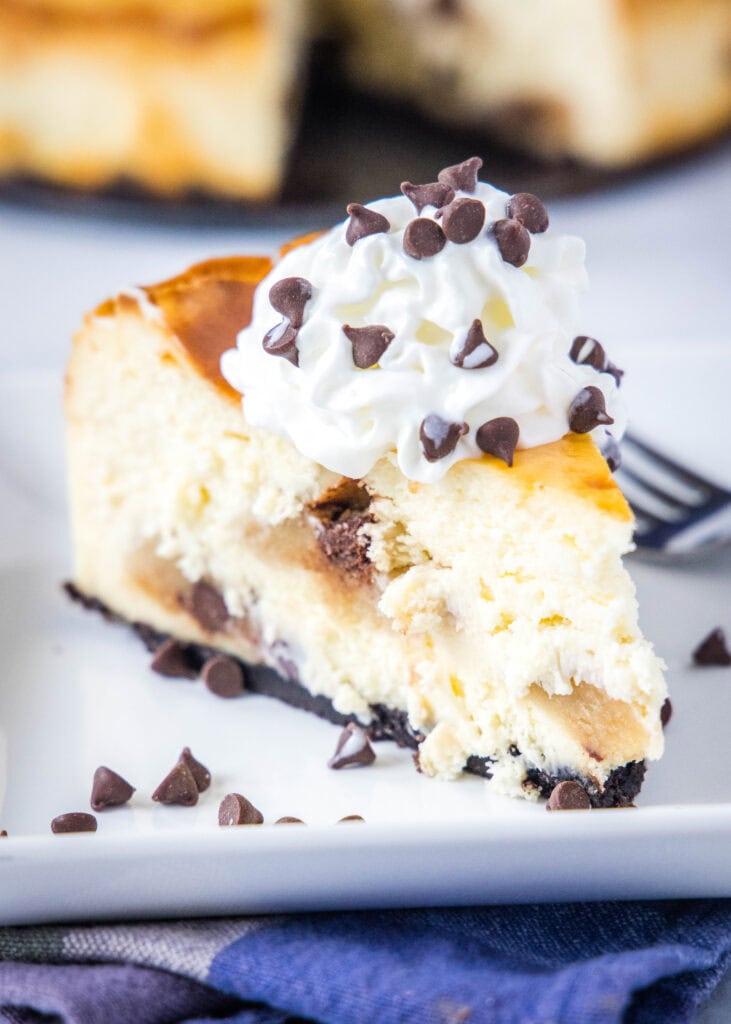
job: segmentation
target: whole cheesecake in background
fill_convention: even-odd
[[[124,293],[90,313],[74,342],[67,381],[69,476],[75,555],[73,591],[82,600],[137,625],[153,644],[170,635],[265,667],[255,686],[342,722],[349,717],[417,749],[421,772],[451,779],[467,768],[492,778],[492,786],[513,795],[547,795],[561,779],[578,779],[596,807],[630,804],[641,785],[645,763],[662,752],[660,710],[666,695],[660,663],[638,630],[634,588],[620,561],[632,545],[632,517],[599,446],[614,460],[624,416],[618,386],[621,376],[597,341],[576,334],[577,296],[585,282],[583,242],[551,232],[544,207],[533,195],[509,195],[477,181],[479,158],[440,171],[438,182],[402,185],[402,195],[367,205],[350,204],[346,221],[289,249],[275,265],[262,258],[211,260],[164,284]]]
[[[8,0],[0,5],[0,174],[32,175],[79,188],[94,188],[132,181],[155,195],[174,196],[195,190],[232,198],[259,200],[276,197],[285,173],[288,149],[296,133],[312,43],[326,36],[335,42],[346,78],[365,94],[383,94],[451,126],[476,128],[488,138],[499,137],[527,152],[603,167],[624,167],[684,148],[723,130],[731,113],[731,8],[726,0],[421,0],[75,0]]]

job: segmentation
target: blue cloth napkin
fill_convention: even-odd
[[[230,1024],[292,1024],[300,1020],[335,1024],[678,1024],[689,1021],[731,963],[731,901],[569,904],[458,909],[353,912],[164,923],[0,928],[0,1020],[20,1024],[163,1024],[226,1021]]]

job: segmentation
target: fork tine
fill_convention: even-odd
[[[621,467],[620,473],[621,477],[625,477],[631,480],[636,484],[644,491],[668,505],[680,511],[687,511],[693,507],[691,503],[683,500],[667,492],[630,468],[625,463]],[[631,501],[634,507],[634,501]]]
[[[704,490],[714,495],[730,495],[727,491],[705,478],[700,476],[674,460],[665,455],[632,434],[627,433],[623,439],[623,444],[629,443],[651,460],[657,463],[691,486]]]
[[[662,518],[642,505],[633,498],[629,503],[632,510],[637,518],[644,521],[652,528],[669,525],[669,521]]]

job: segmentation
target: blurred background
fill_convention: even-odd
[[[678,348],[728,337],[731,314],[727,283],[731,221],[731,0],[356,0],[0,0],[0,304],[5,314],[0,369],[64,366],[70,336],[85,311],[122,286],[159,280],[213,254],[273,251],[285,238],[344,218],[346,202],[396,193],[402,180],[432,181],[441,167],[477,153],[486,161],[481,176],[510,191],[531,190],[547,201],[555,228],[585,236],[592,287],[585,303],[585,328],[611,347],[657,342]]]

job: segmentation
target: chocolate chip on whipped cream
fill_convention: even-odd
[[[456,366],[466,369],[482,369],[493,365],[499,359],[499,354],[485,336],[483,326],[479,319],[474,319],[461,343],[453,344],[450,349],[450,360]]]
[[[469,429],[466,423],[451,423],[434,414],[429,414],[422,422],[420,429],[420,438],[424,457],[430,462],[440,460],[453,452],[460,438],[467,434]]]
[[[98,812],[114,806],[119,806],[128,802],[135,790],[122,776],[105,766],[99,766],[94,773],[90,803],[93,810]]]
[[[491,228],[501,255],[504,261],[518,268],[522,267],[526,262],[531,246],[530,234],[520,221],[510,218],[504,218],[495,222]]]
[[[441,251],[446,243],[446,238],[440,226],[433,220],[429,218],[417,218],[410,222],[405,229],[403,239],[403,248],[405,253],[416,260],[420,260],[434,256]]]
[[[599,444],[600,451],[612,473],[616,472],[620,467],[622,463],[621,449],[615,438],[610,432],[606,431],[604,439]]]
[[[454,190],[472,193],[476,191],[478,180],[478,173],[483,165],[482,159],[476,156],[467,159],[461,163],[444,168],[438,174],[438,181],[451,186]]]
[[[702,667],[711,666],[726,666],[731,665],[731,657],[724,630],[720,627],[716,627],[709,633],[693,652],[693,660],[695,664]]]
[[[604,395],[598,387],[589,386],[582,389],[576,396],[570,406],[568,415],[570,431],[580,434],[588,433],[599,425],[608,425],[614,422],[613,418],[607,414]]]
[[[262,346],[268,354],[285,358],[295,366],[299,366],[299,354],[297,346],[298,329],[289,324],[286,319],[279,324],[269,330],[263,338]]]
[[[328,762],[328,767],[338,770],[346,767],[367,766],[375,762],[376,756],[366,731],[355,723],[350,721],[345,727],[340,734],[334,754]]]
[[[393,332],[386,326],[382,324],[374,324],[361,327],[355,327],[345,324],[342,329],[347,338],[352,342],[353,361],[358,368],[365,369],[373,367],[379,360],[395,336]]]
[[[400,189],[403,195],[407,197],[416,210],[417,214],[421,214],[425,207],[431,206],[439,210],[454,199],[455,193],[453,188],[443,182],[435,182],[418,185],[406,181],[401,183]]]
[[[552,791],[546,805],[547,811],[564,810],[587,810],[591,808],[591,802],[587,792],[577,781],[567,780],[559,783]]]
[[[611,374],[619,386],[625,371],[623,371],[610,362],[602,345],[592,337],[580,335],[575,338],[570,349],[569,356],[573,362],[579,365],[589,365],[599,372],[605,372]]]
[[[269,300],[272,307],[286,318],[292,327],[299,328],[303,324],[305,304],[312,298],[313,291],[312,286],[305,278],[292,276],[282,279],[273,284],[269,292]]]
[[[519,438],[519,427],[517,422],[509,417],[497,417],[481,425],[476,434],[476,442],[481,451],[500,459],[508,466],[512,467],[514,454]]]
[[[508,218],[517,220],[532,234],[542,233],[546,231],[549,225],[549,218],[544,204],[534,194],[523,192],[512,195],[507,205],[507,214]]]
[[[354,202],[347,205],[347,211],[349,218],[346,228],[346,241],[349,246],[354,246],[356,242],[363,238],[374,234],[387,233],[390,229],[390,223],[387,218],[366,206]]]
[[[51,831],[55,834],[89,832],[97,832],[97,820],[93,815],[83,812],[70,812],[56,816],[51,822]]]
[[[480,234],[485,222],[486,213],[484,205],[478,199],[464,198],[457,198],[444,208],[442,216],[442,228],[448,241],[458,244],[463,244],[471,242]]]
[[[234,658],[223,655],[217,655],[206,660],[202,667],[201,674],[204,682],[209,691],[218,697],[230,699],[241,695],[244,690],[244,676],[242,668]]]
[[[263,823],[264,819],[262,814],[246,797],[238,793],[231,793],[226,795],[220,804],[218,812],[218,822],[220,826],[258,825]]]
[[[173,638],[168,638],[157,647],[150,662],[150,669],[160,675],[171,678],[181,678],[194,679],[198,677],[198,670],[189,660],[185,646],[179,641]]]
[[[297,817],[291,816],[282,816],[274,822],[275,825],[284,824],[298,824],[302,825],[306,824],[303,820]]]

